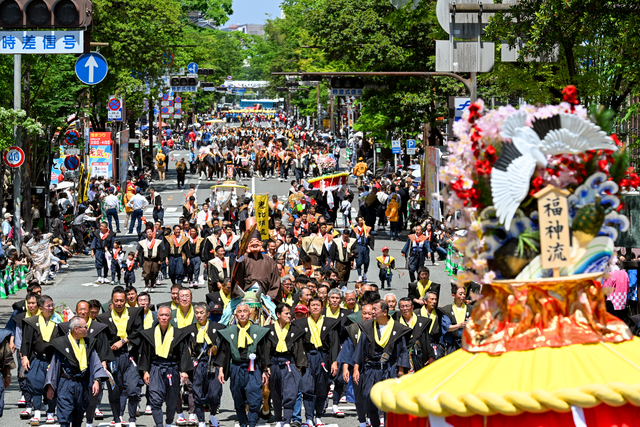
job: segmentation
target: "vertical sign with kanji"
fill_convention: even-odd
[[[268,195],[254,195],[254,204],[255,216],[257,223],[257,227],[260,232],[262,240],[269,238],[269,214]]]
[[[570,258],[570,238],[569,215],[567,202],[567,198],[570,193],[566,190],[560,189],[551,185],[549,185],[532,196],[537,198],[538,208],[540,239],[541,246],[540,250],[541,264],[543,269],[554,269],[554,277],[559,277],[559,268],[567,266],[571,263]]]

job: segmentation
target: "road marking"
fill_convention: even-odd
[[[178,208],[176,207],[170,207],[166,209],[165,208],[165,212],[176,212]]]
[[[90,287],[99,287],[100,285],[101,284],[97,284],[92,282],[90,283],[81,284],[83,285],[81,286]]]

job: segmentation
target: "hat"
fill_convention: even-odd
[[[307,306],[300,304],[296,306],[294,310],[294,314],[298,314],[298,313],[302,314],[306,314],[309,313],[309,310]]]
[[[358,160],[363,160],[362,156],[361,158],[360,156]]]
[[[62,240],[59,238],[54,238],[52,241],[53,245],[60,245],[62,244]]]
[[[382,251],[388,250],[387,251],[390,249],[386,246],[385,245],[382,249]]]
[[[11,218],[14,216],[10,213],[5,213],[4,216],[5,219],[10,218]]]
[[[256,239],[262,241],[260,230],[257,228],[256,228],[251,236],[251,240]]]

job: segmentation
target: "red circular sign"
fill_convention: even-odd
[[[65,134],[65,138],[64,140],[65,144],[72,146],[76,145],[78,141],[80,136],[78,131],[71,129],[72,130],[68,130]]]
[[[108,106],[111,111],[116,111],[120,109],[121,105],[120,100],[116,98],[112,98],[109,100],[109,104]]]
[[[5,163],[8,167],[15,168],[20,167],[24,163],[25,157],[25,153],[20,147],[12,146],[7,149],[4,154],[4,159]]]

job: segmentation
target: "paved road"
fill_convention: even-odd
[[[112,286],[108,284],[95,285],[96,273],[92,258],[82,256],[73,258],[68,269],[56,277],[54,285],[45,287],[43,293],[50,295],[57,305],[63,302],[73,308],[79,299],[96,299],[106,302],[110,297]],[[173,225],[181,215],[185,190],[176,190],[175,169],[172,162],[166,181],[151,183],[163,196],[165,208],[165,225]],[[405,272],[404,276],[394,273],[391,291],[399,298],[406,295],[409,278],[400,253],[406,239],[406,232],[400,241],[392,241],[386,233],[382,232],[376,238],[376,250],[372,254],[372,259],[381,254],[381,246],[389,246],[391,256],[396,257],[400,272]],[[27,426],[28,422],[19,419],[18,399],[20,395],[14,371],[11,385],[5,395],[5,411],[0,425],[8,427]],[[286,197],[291,183],[272,179],[263,181],[257,180],[244,182],[250,189],[254,184],[256,194],[278,194],[283,201]],[[227,385],[223,395],[219,420],[223,426],[238,426],[229,389]],[[327,425],[344,427],[357,425],[355,404],[347,403],[339,406],[347,416],[342,419],[338,419],[326,415],[323,420]],[[432,281],[443,284],[441,305],[451,304],[451,295],[445,291],[450,279],[444,272],[444,266],[441,262],[439,266],[430,267]],[[197,195],[200,203],[210,196],[212,182],[204,180],[200,180],[194,175],[187,175],[186,186],[194,182],[197,186]],[[0,323],[5,324],[11,314],[11,304],[23,298],[25,294],[24,289],[5,300],[0,300]],[[166,279],[152,296],[152,303],[160,303],[170,300],[170,282]],[[136,239],[134,235],[123,234],[118,236],[126,251],[135,251]],[[96,421],[95,426],[107,426],[110,414],[106,393],[102,406],[107,422],[100,424]],[[206,285],[194,290],[194,301],[203,301],[206,293]],[[152,416],[140,416],[137,426],[153,426]],[[377,280],[377,271],[374,260],[368,274],[369,280]],[[141,275],[138,269],[136,281],[136,286],[141,290]],[[348,287],[353,287],[358,275],[354,272],[351,276],[352,281]],[[176,152],[173,157],[187,156],[188,152]],[[120,216],[122,232],[127,233],[123,226],[124,212]],[[150,208],[145,214],[148,218],[152,217]],[[352,216],[355,220],[355,207]],[[341,214],[338,223],[342,223]],[[351,190],[357,191],[354,185]],[[381,295],[387,294],[386,289]]]

